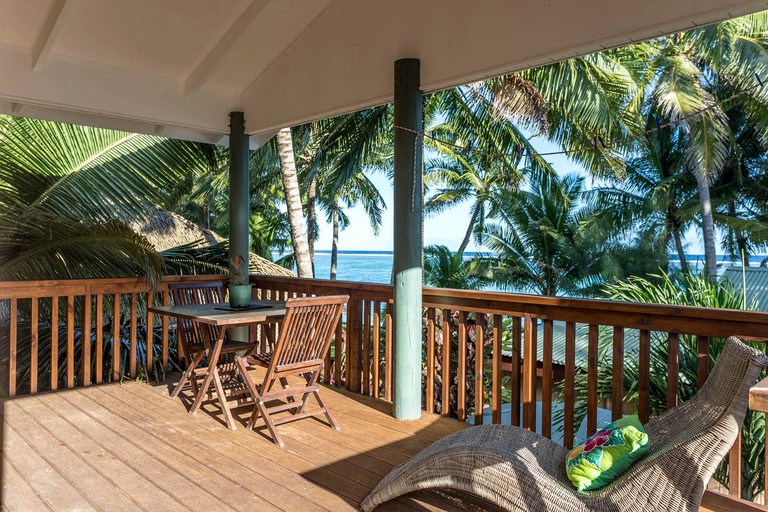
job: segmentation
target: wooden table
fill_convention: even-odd
[[[236,425],[228,405],[219,374],[217,364],[224,341],[227,329],[263,323],[280,322],[285,315],[285,303],[278,301],[252,301],[251,305],[260,309],[230,310],[221,309],[230,307],[227,303],[180,306],[158,306],[147,308],[150,313],[181,319],[185,319],[202,324],[206,324],[218,327],[218,335],[212,346],[206,329],[202,329],[203,333],[204,352],[187,367],[171,396],[175,398],[194,372],[197,364],[203,357],[207,357],[209,364],[201,386],[189,411],[192,414],[196,413],[213,382],[218,399],[224,413],[227,425],[230,429],[235,430]]]

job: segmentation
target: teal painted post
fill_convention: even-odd
[[[229,225],[230,229],[229,240],[229,255],[230,259],[240,255],[244,261],[240,271],[246,276],[249,272],[249,219],[250,215],[249,204],[249,138],[245,131],[244,112],[230,112],[230,126],[229,147],[230,151],[229,182]],[[242,341],[248,341],[248,327],[230,329],[230,336],[234,339]]]
[[[422,295],[423,271],[422,241],[423,205],[422,174],[422,138],[410,131],[394,128],[394,260],[393,264],[394,286],[394,416],[398,419],[419,419],[421,414]],[[416,59],[403,59],[395,61],[394,95],[394,125],[421,133],[422,127],[422,94],[420,90],[420,61]]]

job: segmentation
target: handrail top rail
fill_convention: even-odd
[[[767,336],[768,330],[768,312],[616,301],[612,300],[541,296],[528,294],[488,291],[477,291],[423,287],[424,306],[431,307],[504,314],[527,315],[586,323],[591,322],[585,317],[580,317],[581,313],[601,314],[600,323],[607,325],[618,325],[630,322],[635,327],[653,329],[657,325],[652,322],[645,327],[643,318],[664,319],[664,328],[674,321],[699,322],[716,322],[723,325],[742,323],[750,326],[740,335]],[[85,293],[123,293],[149,291],[147,278],[123,277],[119,278],[21,281],[0,281],[0,300],[71,295],[81,295]],[[257,285],[271,285],[300,292],[313,293],[332,290],[357,295],[372,294],[376,300],[392,301],[393,286],[384,284],[251,274],[250,282]],[[170,282],[221,281],[228,279],[224,274],[205,275],[167,276],[163,278],[163,284],[158,291],[164,291]],[[611,314],[619,315],[624,318],[611,321]],[[681,333],[687,332],[681,325]]]
[[[598,311],[618,313],[684,317],[690,319],[713,319],[713,312],[717,311],[717,320],[733,322],[743,321],[768,325],[768,312],[750,310],[718,309],[704,307],[618,301],[605,299],[557,297],[507,292],[465,290],[429,287],[424,287],[423,292],[425,305],[448,306],[454,305],[486,311],[500,310],[502,305],[536,306]],[[365,291],[391,295],[393,291],[392,285],[346,281],[337,281],[281,276],[254,275],[251,276],[251,283],[275,282],[295,285],[300,284],[310,287],[335,288],[357,291]],[[535,312],[531,312],[532,316],[537,316]]]

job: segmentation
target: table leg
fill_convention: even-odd
[[[208,352],[209,367],[199,391],[189,412],[192,414],[196,413],[200,406],[204,397],[210,388],[211,380],[215,377],[219,385],[221,385],[216,368],[220,354],[224,341],[226,331],[226,327],[222,326],[219,330],[218,337],[213,347]],[[224,397],[220,397],[221,401]]]

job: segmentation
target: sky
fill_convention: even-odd
[[[351,222],[348,228],[339,234],[339,249],[343,251],[391,251],[393,247],[393,237],[394,223],[393,212],[390,208],[393,203],[393,190],[388,178],[382,174],[372,174],[370,178],[382,195],[387,206],[379,235],[375,235],[362,208],[356,207],[346,210]],[[470,217],[470,201],[435,215],[426,217],[424,229],[424,245],[443,244],[453,250],[457,249],[465,234]],[[552,155],[547,158],[555,170],[561,175],[578,172],[586,173],[581,166],[571,161],[564,155]],[[320,237],[316,245],[316,250],[331,250],[332,232],[331,226],[321,214],[319,220]],[[695,230],[691,229],[686,234],[684,244],[688,254],[702,254],[703,248]],[[546,153],[559,151],[560,147],[536,136],[530,141],[538,153]],[[483,251],[488,249],[478,247],[472,240],[466,250],[471,251]],[[589,179],[586,186],[590,185]]]

